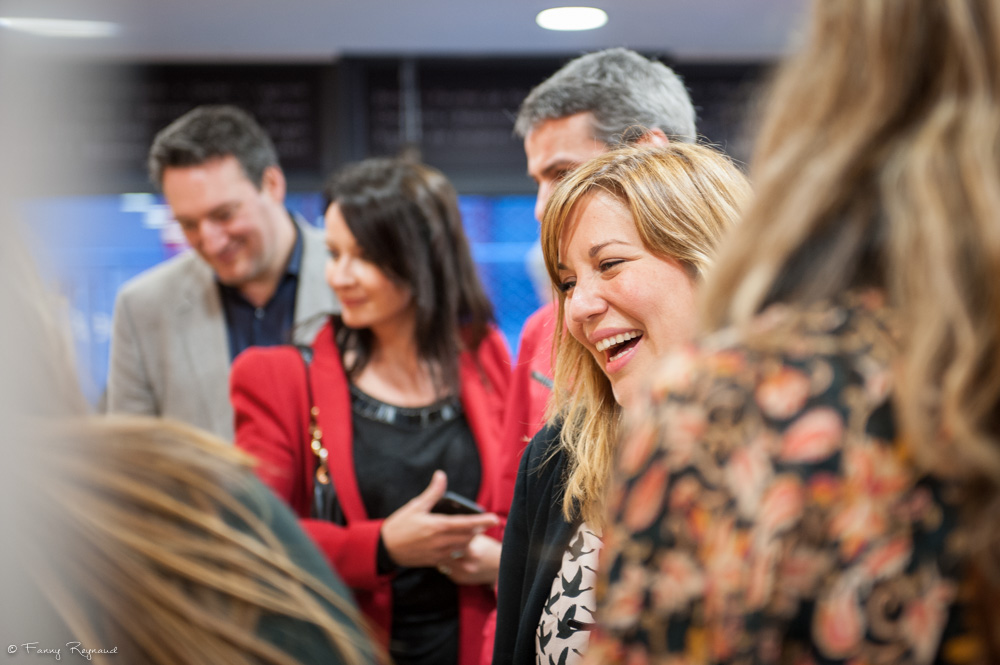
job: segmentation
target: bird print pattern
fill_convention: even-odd
[[[536,633],[536,665],[574,665],[581,662],[590,638],[590,631],[595,622],[594,611],[596,605],[595,586],[598,557],[602,544],[599,534],[585,523],[579,526],[563,556],[561,568],[554,578],[549,597],[544,606]]]

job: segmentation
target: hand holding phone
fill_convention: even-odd
[[[400,566],[413,567],[433,567],[450,560],[454,552],[465,552],[474,536],[498,525],[500,518],[465,498],[458,496],[444,502],[447,486],[447,475],[439,470],[434,472],[430,482],[425,490],[392,513],[383,521],[380,533],[384,544],[392,560]],[[434,513],[440,501],[442,509],[462,511],[455,514]]]
[[[484,508],[478,504],[456,493],[447,490],[430,511],[435,513],[453,515],[469,515],[482,514],[486,512]]]

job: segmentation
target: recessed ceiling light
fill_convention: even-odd
[[[536,22],[540,27],[551,30],[566,31],[576,31],[596,29],[606,25],[608,18],[607,14],[601,9],[590,7],[558,7],[544,10],[536,16]]]
[[[109,37],[117,34],[119,27],[116,23],[99,21],[37,18],[0,17],[0,26],[8,29],[46,37],[83,38],[96,38]]]

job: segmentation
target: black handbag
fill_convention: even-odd
[[[344,527],[347,522],[337,497],[335,486],[328,465],[328,451],[323,445],[322,438],[323,434],[318,422],[319,411],[314,399],[312,390],[310,368],[313,352],[311,348],[306,346],[297,346],[305,368],[307,398],[309,406],[309,426],[310,448],[316,458],[311,515],[313,519],[328,521]]]

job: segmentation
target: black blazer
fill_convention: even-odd
[[[492,665],[521,665],[535,662],[535,633],[555,577],[560,569],[563,556],[579,523],[569,524],[562,515],[565,462],[563,451],[558,450],[560,429],[558,425],[548,425],[534,437],[523,455],[518,472],[513,499],[505,530],[498,580],[497,622]]]

